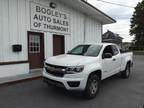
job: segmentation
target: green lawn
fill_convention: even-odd
[[[144,51],[134,51],[132,52],[136,55],[144,55]]]

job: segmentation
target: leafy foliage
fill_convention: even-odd
[[[134,35],[135,37],[135,43],[136,41],[135,45],[138,46],[144,45],[144,0],[141,2],[139,2],[135,8],[135,10],[131,19],[131,24],[130,35]]]

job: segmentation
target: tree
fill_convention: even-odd
[[[138,46],[144,46],[144,0],[141,2],[139,2],[135,8],[135,10],[131,19],[131,22],[130,35],[134,35],[135,36],[134,41],[135,39],[135,45]]]

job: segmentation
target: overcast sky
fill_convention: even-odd
[[[132,8],[125,7],[109,4],[101,2],[97,0],[88,0],[89,4],[90,3],[102,11],[116,20],[117,22],[114,24],[105,25],[103,31],[103,32],[107,32],[105,31],[109,30],[120,35],[120,36],[124,38],[123,42],[124,41],[129,42],[133,39],[133,37],[129,35],[130,23],[130,18],[131,18],[134,11],[134,9]],[[103,0],[105,1],[115,3],[126,5],[134,7],[138,4],[136,3],[143,1],[141,0]]]

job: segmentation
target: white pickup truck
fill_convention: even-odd
[[[83,91],[86,97],[89,98],[94,98],[97,94],[99,90],[101,80],[105,79],[115,74],[120,73],[122,78],[128,78],[130,75],[130,69],[132,65],[133,61],[133,56],[132,52],[126,53],[121,53],[117,45],[109,43],[102,43],[100,44],[82,44],[77,46],[70,51],[66,54],[56,56],[48,58],[45,62],[44,64],[43,79],[44,82],[57,86],[66,88],[68,90],[79,90]]]

